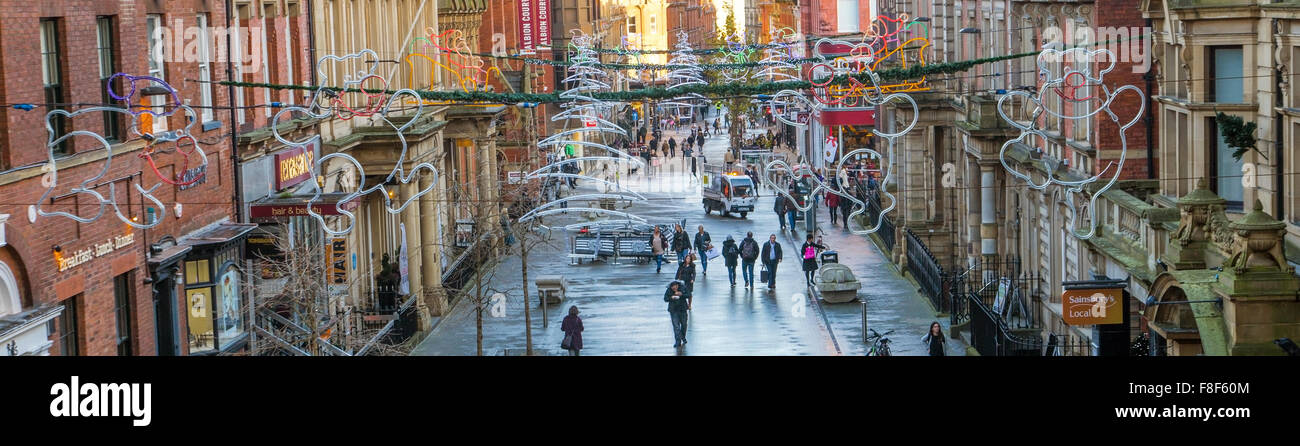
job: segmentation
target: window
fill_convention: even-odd
[[[113,39],[115,35],[112,16],[102,16],[97,18],[97,52],[100,76],[100,86],[102,90],[101,101],[106,104],[114,103],[110,95],[108,81],[111,76],[117,72],[115,61],[116,53]],[[115,143],[121,140],[120,120],[121,114],[114,112],[103,112],[104,138]]]
[[[149,76],[165,81],[164,59],[165,55],[165,48],[162,25],[162,15],[151,14],[146,17],[146,30],[149,41]],[[153,133],[161,133],[167,130],[166,117],[143,114],[141,118],[141,127]],[[153,113],[161,115],[165,110],[167,95],[152,96]]]
[[[627,20],[627,30],[628,34],[637,34],[637,18],[634,16],[630,16]]]
[[[202,260],[186,261],[184,266],[186,291],[189,349],[190,354],[207,352],[215,349],[215,340],[212,317],[213,289],[210,278],[210,260]]]
[[[47,104],[61,104],[65,102],[65,95],[60,64],[62,58],[59,51],[58,19],[42,19],[40,23],[40,40],[42,73],[44,88],[44,99]],[[67,118],[62,116],[55,116],[50,122],[55,138],[60,137],[67,134]],[[70,140],[64,140],[54,147],[54,152],[61,155],[68,154],[71,150]],[[63,109],[63,105],[49,105],[54,109]]]
[[[844,11],[844,14],[837,14],[837,28],[838,32],[859,32],[859,17],[857,13],[860,11],[859,4],[859,0],[837,0],[837,11]]]
[[[1212,171],[1215,178],[1214,185],[1214,192],[1228,201],[1227,206],[1228,210],[1242,211],[1244,187],[1241,181],[1242,176],[1243,160],[1237,160],[1231,156],[1235,149],[1229,146],[1219,130],[1214,117],[1210,117],[1205,121],[1211,137],[1210,141],[1216,141],[1211,147],[1214,152]]]
[[[114,277],[114,285],[117,343],[117,350],[118,356],[133,356],[132,321],[134,316],[131,305],[132,297],[131,285],[132,287],[131,272]]]
[[[1233,47],[1210,47],[1211,57],[1208,65],[1210,76],[1213,81],[1208,83],[1207,102],[1234,103],[1244,103],[1243,52],[1240,46]]]
[[[59,320],[59,332],[60,354],[64,356],[77,356],[81,354],[78,329],[80,320],[78,300],[79,301],[82,295],[77,295],[66,299],[63,303],[63,311]]]
[[[245,62],[243,58],[244,53],[241,47],[241,33],[248,28],[244,27],[243,14],[243,8],[241,7],[239,16],[240,20],[236,21],[236,29],[227,30],[230,36],[230,52],[228,59],[233,67],[233,81],[244,81],[243,76],[242,69]],[[241,93],[234,95],[233,99],[235,108],[237,125],[245,123],[244,100],[244,95]]]
[[[215,323],[218,337],[222,350],[239,339],[243,332],[244,313],[242,304],[242,296],[240,292],[240,273],[232,263],[226,267],[217,284],[219,295],[214,308],[216,316]]]
[[[656,17],[652,15],[649,18],[649,33],[653,35],[653,34],[657,33]]]
[[[274,29],[274,22],[277,15],[277,7],[275,2],[263,2],[262,13],[262,17],[263,21],[260,36],[261,37],[263,82],[270,83],[275,83],[271,76],[273,71],[270,64],[270,54],[274,49],[268,45],[267,37],[268,29]],[[270,88],[264,88],[264,103],[269,104],[273,102]],[[264,111],[266,117],[272,116],[271,107],[261,107]]]
[[[200,98],[201,102],[201,123],[209,122],[214,120],[213,99],[212,87],[210,83],[211,79],[210,52],[209,41],[208,14],[198,14],[197,19],[197,25],[199,29],[199,58],[198,62]]]

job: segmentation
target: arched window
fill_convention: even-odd
[[[0,261],[0,316],[18,313],[22,311],[21,295],[19,293],[18,283],[14,275],[8,265]]]

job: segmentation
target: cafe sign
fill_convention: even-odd
[[[102,243],[97,243],[92,246],[83,249],[71,254],[65,255],[58,251],[55,252],[54,257],[59,272],[65,271],[99,257],[105,256],[119,249],[129,246],[134,243],[134,233],[128,233],[121,236],[115,236]]]
[[[303,147],[299,147],[275,154],[275,171],[274,175],[275,189],[280,190],[296,185],[312,177],[312,168],[314,161],[314,151]]]
[[[1063,316],[1065,323],[1072,326],[1085,326],[1124,323],[1122,302],[1123,296],[1123,289],[1119,288],[1099,289],[1095,288],[1067,289],[1062,296]]]

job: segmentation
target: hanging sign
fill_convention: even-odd
[[[535,26],[537,9],[534,0],[519,0],[519,6],[518,10],[519,14],[518,28],[519,46],[522,54],[534,54],[536,47],[536,43],[537,31]]]
[[[405,227],[404,223],[399,224],[401,243],[399,254],[399,268],[400,278],[399,293],[402,295],[410,295],[410,285],[408,275],[408,247]]]
[[[536,45],[538,49],[549,49],[551,45],[551,35],[549,11],[550,9],[550,0],[536,0],[536,19],[535,23],[536,35]]]
[[[314,153],[301,147],[280,152],[275,155],[275,189],[280,190],[300,183],[311,178],[311,170],[314,160]]]
[[[1123,312],[1122,308],[1123,289],[1119,288],[1100,289],[1090,288],[1083,289],[1072,289],[1064,291],[1062,296],[1063,312],[1063,320],[1070,326],[1085,326],[1103,324],[1118,324],[1123,323]]]
[[[347,253],[347,239],[343,238],[337,238],[332,240],[330,250],[331,263],[330,270],[331,278],[333,284],[345,284],[347,280],[347,269],[346,265]]]
[[[838,155],[838,144],[837,139],[833,136],[827,136],[825,140],[824,149],[824,155],[826,163],[833,163]]]

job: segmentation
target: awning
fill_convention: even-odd
[[[257,219],[278,218],[310,215],[307,211],[307,204],[313,195],[296,195],[291,197],[279,198],[264,198],[250,203],[249,219]],[[312,208],[318,215],[340,215],[338,203],[349,195],[345,193],[332,193],[330,194],[322,194],[313,204]],[[342,209],[349,211],[355,210],[360,204],[360,197],[342,204]]]
[[[828,108],[821,111],[819,119],[822,125],[826,126],[849,125],[874,126],[876,121],[876,110],[873,108]]]
[[[179,239],[177,243],[182,246],[189,246],[196,247],[226,243],[241,238],[259,226],[251,223],[222,222],[214,224],[193,232]]]

